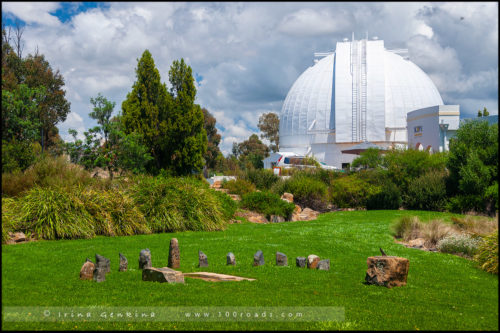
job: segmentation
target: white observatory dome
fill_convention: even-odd
[[[286,97],[280,116],[280,151],[289,151],[301,154],[312,154],[319,160],[338,167],[343,163],[350,163],[356,155],[341,154],[342,150],[359,143],[369,141],[384,147],[407,143],[406,116],[408,112],[425,107],[443,104],[440,94],[431,79],[415,64],[397,53],[404,54],[405,50],[386,51],[382,40],[361,40],[352,42],[346,41],[337,43],[335,52],[327,54],[313,66],[309,67],[295,82]]]

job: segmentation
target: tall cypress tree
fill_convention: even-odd
[[[132,87],[132,91],[127,94],[127,98],[122,104],[122,118],[124,130],[127,134],[134,132],[138,133],[143,136],[145,143],[154,159],[154,165],[149,167],[150,171],[166,167],[165,154],[165,142],[164,137],[166,133],[167,123],[167,114],[171,106],[172,99],[165,85],[161,83],[159,72],[149,51],[145,50],[138,62],[136,70],[136,80]]]
[[[173,106],[168,115],[168,125],[166,141],[170,167],[176,174],[181,175],[189,174],[194,171],[198,172],[202,170],[204,163],[203,156],[207,149],[207,135],[204,126],[204,116],[199,105],[195,104],[196,89],[191,67],[186,64],[183,59],[173,62],[169,72],[169,80],[172,86],[170,91],[173,98]]]

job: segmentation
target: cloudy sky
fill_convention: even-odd
[[[313,52],[334,51],[336,42],[351,36],[376,36],[384,40],[386,48],[408,48],[410,59],[428,73],[442,95],[445,104],[460,104],[462,117],[475,116],[479,108],[487,107],[491,114],[498,114],[498,6],[497,2],[443,3],[364,3],[358,2],[280,3],[208,3],[114,2],[108,3],[2,2],[2,23],[10,26],[16,19],[25,24],[23,56],[34,52],[37,46],[55,70],[59,69],[65,80],[66,97],[71,103],[71,111],[66,121],[58,126],[64,139],[69,140],[68,128],[77,129],[80,133],[96,124],[88,115],[91,110],[90,98],[100,93],[116,103],[115,114],[121,110],[121,105],[135,80],[135,67],[144,50],[150,49],[163,82],[168,82],[168,70],[174,59],[184,58],[192,68],[198,85],[197,103],[209,110],[217,119],[217,127],[222,136],[221,151],[230,153],[233,141],[241,142],[253,133],[258,133],[258,117],[265,112],[279,112],[288,91],[300,74],[313,64]]]

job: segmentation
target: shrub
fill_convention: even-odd
[[[348,176],[339,178],[333,181],[331,188],[331,202],[336,206],[345,208],[350,207],[366,207],[369,198],[381,192],[383,187],[377,185],[371,184],[366,180],[365,180],[354,174]]]
[[[419,238],[423,227],[423,225],[420,221],[417,216],[405,216],[392,224],[391,227],[392,234],[397,238],[401,238],[406,241],[413,239]]]
[[[7,142],[4,140],[2,140],[2,173],[6,173],[13,172],[17,170],[22,172],[35,162],[37,154],[37,151],[40,146],[38,143],[23,142],[13,141]]]
[[[423,225],[421,236],[425,239],[425,245],[428,247],[434,247],[442,239],[452,234],[453,230],[451,227],[440,220],[433,220]]]
[[[230,196],[225,193],[221,191],[219,191],[211,190],[216,197],[218,198],[220,207],[224,216],[226,220],[228,220],[232,219],[236,210],[238,205],[237,204]]]
[[[277,194],[281,195],[285,192],[292,193],[294,197],[294,202],[303,207],[308,207],[315,210],[322,211],[326,210],[328,203],[328,189],[327,185],[320,181],[316,180],[305,173],[296,173],[296,174],[273,188]]]
[[[86,210],[90,213],[93,218],[95,229],[95,233],[99,235],[114,236],[120,236],[149,233],[151,232],[142,213],[127,194],[121,191],[115,191],[111,190],[103,191],[98,191],[91,189],[80,192],[80,196],[85,206]]]
[[[8,233],[16,231],[17,227],[17,221],[16,219],[18,215],[17,203],[18,202],[11,198],[2,198],[2,244],[6,243],[10,238]]]
[[[240,195],[241,196],[248,193],[255,191],[256,189],[255,185],[246,180],[242,179],[237,179],[235,180],[225,181],[222,183],[222,187],[229,190],[229,193],[234,194]]]
[[[380,191],[368,196],[366,199],[366,208],[370,210],[379,209],[399,209],[402,203],[401,193],[398,187],[393,183],[384,170],[365,170],[358,172],[357,176],[372,185],[380,187]]]
[[[481,269],[494,274],[498,274],[498,250],[499,252],[498,243],[498,230],[493,233],[483,238],[483,239],[479,245],[478,251],[474,259],[479,263]]]
[[[467,233],[473,236],[479,236],[483,237],[490,234],[498,229],[498,224],[496,220],[490,218],[482,217],[476,217],[469,215],[464,216],[466,217],[450,217],[454,225],[463,232]]]
[[[148,225],[153,232],[169,232],[189,230],[198,231],[207,231],[220,230],[224,229],[228,221],[227,214],[221,207],[221,203],[218,196],[209,187],[207,183],[190,177],[172,178],[143,176],[136,185],[131,188],[130,192],[135,204],[139,206],[145,217]]]
[[[456,235],[452,235],[445,237],[437,242],[436,248],[441,252],[455,254],[460,254],[468,256],[473,256],[477,252],[480,241],[480,239],[471,237],[471,236],[464,234],[460,234]]]
[[[273,185],[275,183],[280,179],[279,176],[275,175],[272,170],[266,169],[248,169],[245,174],[245,180],[246,180],[254,184],[257,189],[262,190],[269,190]]]
[[[243,208],[258,212],[266,215],[269,220],[270,215],[278,215],[283,217],[288,220],[292,214],[295,208],[294,204],[281,199],[279,195],[266,191],[261,192],[255,192],[249,193],[243,196],[240,205]]]
[[[410,181],[407,192],[404,196],[404,206],[410,209],[440,211],[445,210],[446,200],[446,186],[445,182],[446,176],[445,172],[434,172],[428,172]]]
[[[89,238],[95,235],[92,216],[86,210],[83,202],[72,191],[68,191],[61,188],[43,188],[36,186],[27,192],[20,200],[21,215],[19,219],[19,224],[20,230],[33,233],[39,238],[51,240],[56,239]]]
[[[51,187],[62,187],[69,188],[75,185],[87,185],[93,182],[93,180],[89,173],[79,166],[68,162],[64,156],[54,157],[47,155],[43,155],[38,161],[23,172],[18,171],[2,175],[2,195],[13,196],[18,196],[37,185],[42,188]]]

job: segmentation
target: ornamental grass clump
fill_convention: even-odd
[[[90,213],[93,218],[96,235],[117,236],[122,236],[138,234],[144,234],[151,233],[143,214],[130,197],[124,191],[114,191],[110,190],[104,191],[98,191],[91,189],[80,191],[80,196],[85,206],[86,210]]]
[[[440,220],[433,220],[424,224],[422,230],[421,234],[425,241],[425,245],[428,247],[434,247],[441,240],[446,237],[458,233],[449,225]]]
[[[483,237],[489,235],[498,229],[498,224],[497,220],[485,217],[467,215],[463,217],[451,217],[453,224],[460,230],[473,236],[479,236]]]
[[[438,241],[436,247],[440,252],[448,253],[467,256],[472,257],[478,250],[479,245],[481,241],[480,238],[475,237],[465,234],[454,234],[445,237]]]
[[[499,252],[498,243],[498,230],[489,235],[483,238],[483,239],[479,245],[477,253],[474,258],[478,263],[481,269],[490,273],[497,274],[498,276],[498,250]]]
[[[202,181],[188,177],[175,178],[163,177],[149,177],[145,176],[138,180],[137,184],[130,189],[130,192],[135,204],[139,206],[141,211],[144,215],[151,232],[169,232],[189,230],[196,231],[205,231],[224,230],[229,219],[227,213],[222,206],[218,196]]]
[[[19,199],[20,215],[19,220],[19,230],[26,232],[30,232],[40,239],[52,240],[57,239],[90,238],[95,235],[94,225],[92,217],[87,211],[83,202],[74,191],[57,187],[51,188],[42,188],[37,186],[28,191],[26,195]]]
[[[4,244],[10,239],[9,232],[13,232],[16,231],[17,225],[17,219],[18,213],[17,200],[10,198],[2,198],[2,244]]]
[[[392,234],[397,238],[401,238],[405,241],[407,241],[418,238],[421,236],[422,231],[423,227],[423,223],[419,219],[418,217],[414,216],[404,216],[392,224],[391,227]]]

